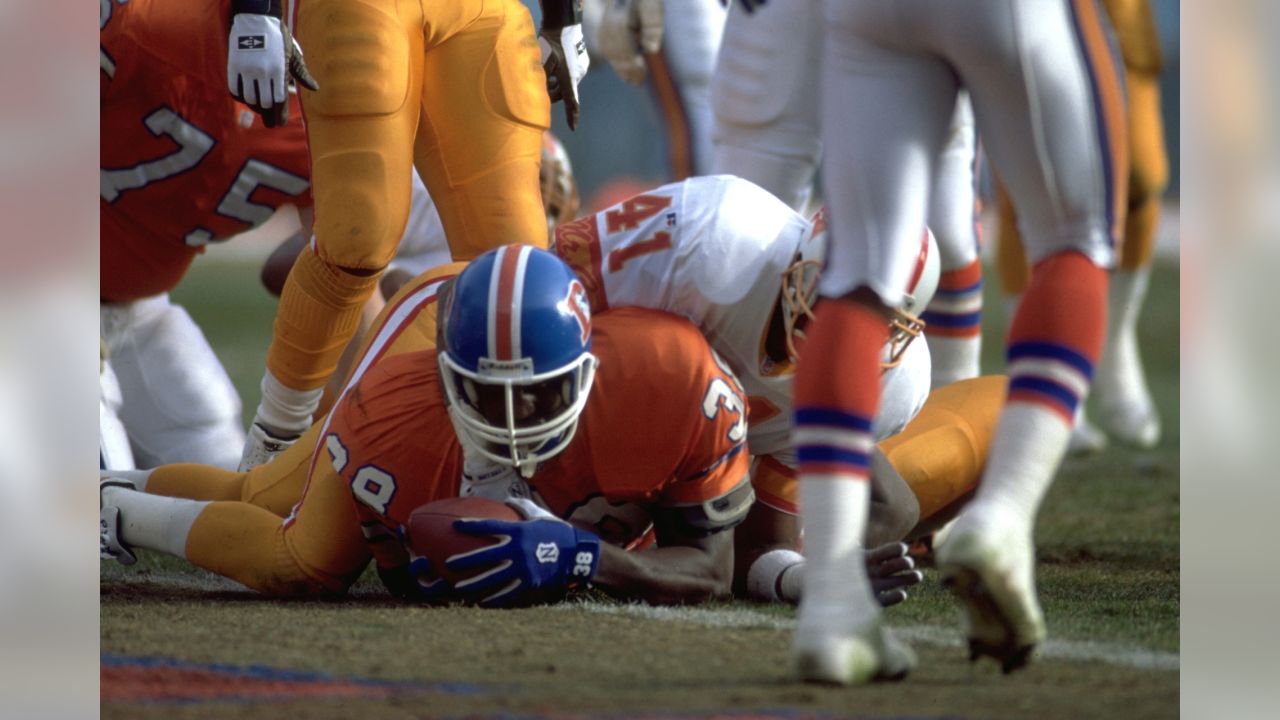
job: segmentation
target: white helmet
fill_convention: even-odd
[[[796,340],[805,338],[804,331],[796,327],[801,317],[812,318],[818,279],[825,262],[827,250],[827,225],[825,205],[812,218],[809,230],[802,239],[795,259],[782,274],[781,306],[788,355],[794,363],[797,356]],[[885,369],[898,366],[909,343],[922,332],[925,324],[919,317],[934,296],[940,279],[939,252],[934,234],[926,228],[922,237],[917,257],[901,308],[894,311],[890,324],[887,358],[882,364]]]
[[[901,361],[907,347],[924,330],[925,322],[919,318],[933,298],[940,280],[940,267],[939,250],[933,233],[926,227],[920,244],[919,251],[901,308],[894,311],[894,315],[890,322],[887,358],[881,365],[886,369],[897,366]]]

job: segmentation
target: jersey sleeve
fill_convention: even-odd
[[[701,388],[699,407],[687,441],[685,455],[675,475],[662,493],[655,524],[661,529],[664,524],[678,523],[686,531],[709,533],[733,527],[744,519],[755,496],[749,480],[749,454],[746,447],[747,415],[746,396],[738,379],[695,330],[689,340],[691,357],[697,360],[694,389]]]
[[[651,509],[656,525],[679,524],[684,532],[712,532],[730,527],[743,519],[753,496],[747,479],[749,459],[746,449],[747,402],[737,379],[713,352],[699,331],[690,322],[670,314],[635,308],[619,308],[597,318],[595,341],[600,344],[601,366],[593,393],[600,393],[602,402],[587,410],[595,479],[601,494],[609,500],[637,503]]]

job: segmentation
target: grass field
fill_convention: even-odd
[[[271,602],[184,563],[147,554],[131,569],[102,563],[103,717],[134,718],[308,718],[457,716],[462,717],[783,717],[1150,718],[1177,716],[1179,692],[1179,527],[1178,266],[1160,261],[1154,275],[1141,333],[1149,377],[1165,422],[1162,445],[1146,453],[1120,448],[1065,463],[1038,523],[1040,590],[1052,636],[1038,665],[1007,678],[991,663],[969,664],[958,633],[958,610],[931,571],[911,599],[888,614],[921,655],[920,669],[903,684],[856,689],[815,688],[790,681],[787,654],[794,610],[742,602],[684,609],[645,608],[590,598],[560,606],[512,611],[419,608],[393,603],[368,574],[345,601]],[[274,304],[257,283],[256,266],[213,258],[200,260],[175,296],[205,330],[250,407],[256,401]],[[985,368],[999,369],[1001,302],[988,295]]]

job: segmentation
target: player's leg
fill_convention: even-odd
[[[928,225],[936,237],[941,257],[941,276],[933,299],[921,317],[926,323],[925,337],[932,357],[932,386],[936,388],[960,380],[978,376],[980,368],[982,301],[982,274],[977,227],[976,160],[977,141],[971,108],[966,93],[960,93],[952,120],[947,143],[940,157],[929,204]]]
[[[1129,203],[1120,262],[1111,275],[1108,308],[1108,332],[1095,383],[1097,421],[1104,430],[1121,441],[1141,447],[1151,447],[1158,443],[1161,431],[1159,416],[1148,388],[1138,344],[1136,328],[1150,276],[1161,196],[1168,178],[1168,166],[1160,117],[1158,75],[1128,68],[1126,76],[1129,103],[1128,130],[1131,165],[1129,177]]]
[[[431,5],[427,19],[427,49],[423,63],[420,124],[415,147],[415,164],[438,210],[454,260],[470,260],[487,250],[508,243],[523,243],[545,248],[548,242],[547,225],[540,192],[539,173],[543,133],[550,125],[550,105],[536,43],[530,41],[535,32],[527,9],[515,0],[492,0],[482,3],[474,1]]]
[[[171,303],[167,294],[136,301],[116,310],[123,321],[104,324],[111,362],[123,394],[119,415],[129,433],[136,462],[144,467],[177,462],[193,462],[233,468],[237,465],[244,442],[239,395],[200,329],[184,309]]]
[[[131,470],[136,467],[126,430],[118,415],[123,401],[122,391],[109,361],[105,356],[105,341],[103,341],[103,358],[101,367],[99,387],[100,395],[100,468],[109,469]]]
[[[300,254],[286,281],[275,322],[259,406],[241,467],[260,463],[282,446],[270,439],[292,439],[307,429],[325,384],[356,329],[365,302],[372,293],[401,236],[409,211],[411,155],[418,119],[422,45],[422,16],[418,4],[390,1],[301,0],[296,31],[323,91],[304,94],[315,206],[315,242]]]
[[[888,308],[900,306],[915,266],[933,172],[958,90],[952,70],[935,58],[915,54],[896,43],[899,29],[888,4],[833,1],[824,4],[823,122],[826,157],[823,171],[831,229],[831,245],[819,286],[820,302],[800,354],[795,380],[795,443],[799,459],[801,512],[806,534],[807,570],[794,647],[800,674],[806,680],[846,683],[906,675],[915,662],[909,651],[894,642],[881,625],[859,552],[867,519],[869,459],[874,439],[870,431],[880,403],[880,359],[887,332]]]
[[[738,175],[761,186],[801,213],[807,210],[821,148],[818,132],[819,73],[822,42],[821,17],[807,0],[772,0],[749,14],[735,6],[729,11],[712,86],[712,103],[715,119],[713,173]]]
[[[710,174],[713,161],[711,85],[728,8],[713,0],[688,0],[671,6],[664,14],[662,48],[659,54],[645,56],[648,73],[648,87],[657,104],[666,135],[672,182],[696,175]]]
[[[903,537],[915,537],[936,529],[952,517],[946,513],[968,498],[976,489],[982,469],[985,464],[998,417],[1005,398],[1007,383],[1005,376],[985,376],[955,382],[932,392],[924,407],[902,432],[881,442],[879,447],[910,490],[918,506],[918,524],[905,533]]]
[[[945,49],[970,91],[978,124],[992,161],[1012,194],[1033,271],[1008,335],[1009,391],[983,478],[973,501],[962,513],[937,554],[938,566],[968,605],[971,650],[997,657],[1008,671],[1023,665],[1044,635],[1044,622],[1035,593],[1033,531],[1035,515],[1065,453],[1075,411],[1085,395],[1102,345],[1106,318],[1107,268],[1113,259],[1112,232],[1124,222],[1123,180],[1127,167],[1124,143],[1123,92],[1096,4],[1088,0],[1030,4],[992,0],[939,19],[954,28]]]
[[[303,494],[312,457],[322,423],[316,423],[295,443],[268,462],[245,472],[231,471],[206,465],[186,464],[164,465],[151,470],[127,475],[137,489],[154,494],[195,500],[247,502],[263,508],[281,517],[286,517]]]
[[[1030,267],[1017,225],[1017,219],[1012,200],[1002,181],[996,175],[995,184],[997,211],[997,269],[1008,318],[1010,323],[1030,278]],[[1100,452],[1108,447],[1108,437],[1088,418],[1083,402],[1076,409],[1067,452],[1072,455],[1082,455]]]
[[[177,556],[264,593],[287,596],[341,593],[357,576],[370,559],[346,484],[333,472],[326,455],[292,516],[286,519],[254,504],[234,501],[200,501],[167,497],[131,489],[127,479],[104,478],[101,489],[103,549],[114,549],[117,557],[137,547]]]

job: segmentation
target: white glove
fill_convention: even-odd
[[[228,46],[227,81],[229,90],[233,97],[249,106],[262,116],[267,127],[284,126],[288,117],[288,76],[292,76],[300,84],[312,90],[318,90],[318,85],[304,64],[301,50],[279,18],[269,15],[244,12],[233,15]]]
[[[619,76],[626,82],[637,85],[644,82],[647,72],[643,55],[657,53],[661,50],[664,16],[664,0],[605,0],[605,8],[597,29],[594,42]]]
[[[572,24],[558,30],[542,30],[539,34],[539,43],[543,67],[547,77],[548,92],[552,102],[563,100],[568,124],[571,130],[576,129],[580,112],[580,105],[578,97],[578,85],[589,69],[589,59],[583,38],[581,24]]]

